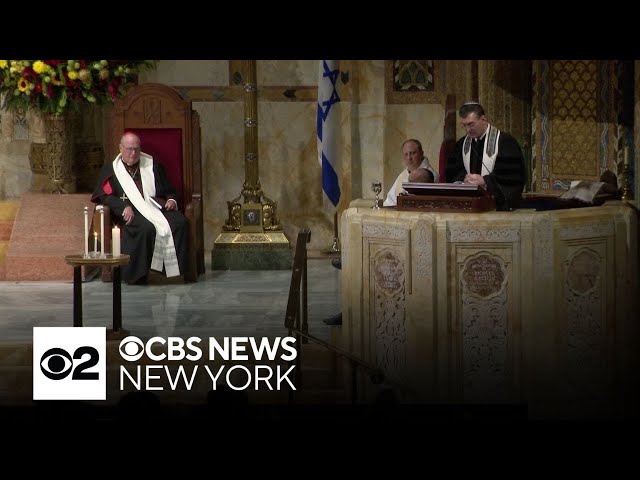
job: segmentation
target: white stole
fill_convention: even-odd
[[[150,155],[140,152],[139,165],[144,195],[141,195],[135,183],[123,164],[119,153],[113,162],[114,172],[126,195],[137,210],[141,214],[155,226],[156,232],[151,268],[157,271],[161,271],[164,263],[167,278],[180,275],[179,267],[173,238],[170,226],[166,218],[150,198],[156,195],[155,184],[155,179],[153,171],[153,159]]]
[[[482,160],[481,176],[489,175],[493,171],[498,153],[498,144],[500,133],[501,131],[490,125],[488,125],[485,137]],[[467,136],[463,146],[463,160],[466,171],[470,173],[471,142],[475,141],[471,137]]]

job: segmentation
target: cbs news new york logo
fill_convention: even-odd
[[[33,400],[106,400],[106,327],[33,327]],[[272,362],[278,358],[288,362],[294,361],[297,356],[294,337],[278,337],[272,340],[264,337],[259,341],[252,337],[225,337],[221,344],[213,337],[208,340],[209,360],[222,359],[226,361],[249,361],[247,350],[251,350],[258,361],[264,358]],[[252,365],[253,370],[238,364],[229,367],[222,365],[212,371],[207,364],[203,367],[215,390],[219,379],[224,378],[229,386],[235,390],[243,390],[252,386],[258,391],[259,385],[270,390],[285,388],[297,389],[290,377],[296,365]],[[171,337],[167,340],[160,337],[153,337],[145,343],[138,338],[129,336],[121,340],[119,348],[121,358],[127,362],[139,361],[144,354],[153,361],[200,360],[205,354],[199,343],[208,344],[199,337],[191,337],[185,342],[181,337]],[[179,366],[175,376],[171,377],[169,364],[140,366],[135,364],[132,371],[120,364],[120,390],[124,389],[125,378],[129,380],[134,388],[139,390],[145,385],[147,390],[163,390],[161,385],[152,386],[150,381],[161,379],[160,373],[164,370],[173,390],[183,377],[186,390],[190,390],[196,375],[203,374],[198,365],[193,365],[189,379],[183,366]],[[235,386],[231,375],[235,370],[242,370],[247,381]],[[168,353],[154,354],[152,346],[157,343],[167,345]],[[278,353],[281,347],[284,353]]]
[[[106,327],[33,327],[33,400],[106,400]]]

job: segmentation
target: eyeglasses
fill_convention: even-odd
[[[128,147],[120,146],[129,153],[138,152],[142,151],[140,147]]]

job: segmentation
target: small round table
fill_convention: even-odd
[[[82,284],[81,267],[86,266],[111,267],[113,270],[113,333],[119,332],[122,326],[121,297],[121,278],[120,267],[129,263],[130,255],[125,255],[113,256],[108,254],[104,257],[86,257],[81,254],[65,256],[65,262],[74,267],[74,291],[73,295],[74,309],[74,327],[82,327]]]

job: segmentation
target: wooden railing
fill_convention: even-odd
[[[289,335],[295,336],[296,340],[297,355],[295,361],[296,369],[295,378],[296,388],[302,384],[302,344],[312,342],[321,345],[347,360],[351,367],[351,386],[350,397],[351,403],[356,403],[358,398],[358,374],[360,370],[368,372],[370,381],[374,384],[381,384],[385,379],[384,373],[378,368],[342,349],[308,333],[307,277],[307,252],[306,245],[310,242],[311,234],[310,230],[304,229],[299,232],[296,243],[293,267],[285,321],[285,326],[289,331]],[[293,390],[289,391],[289,400],[293,403]]]

